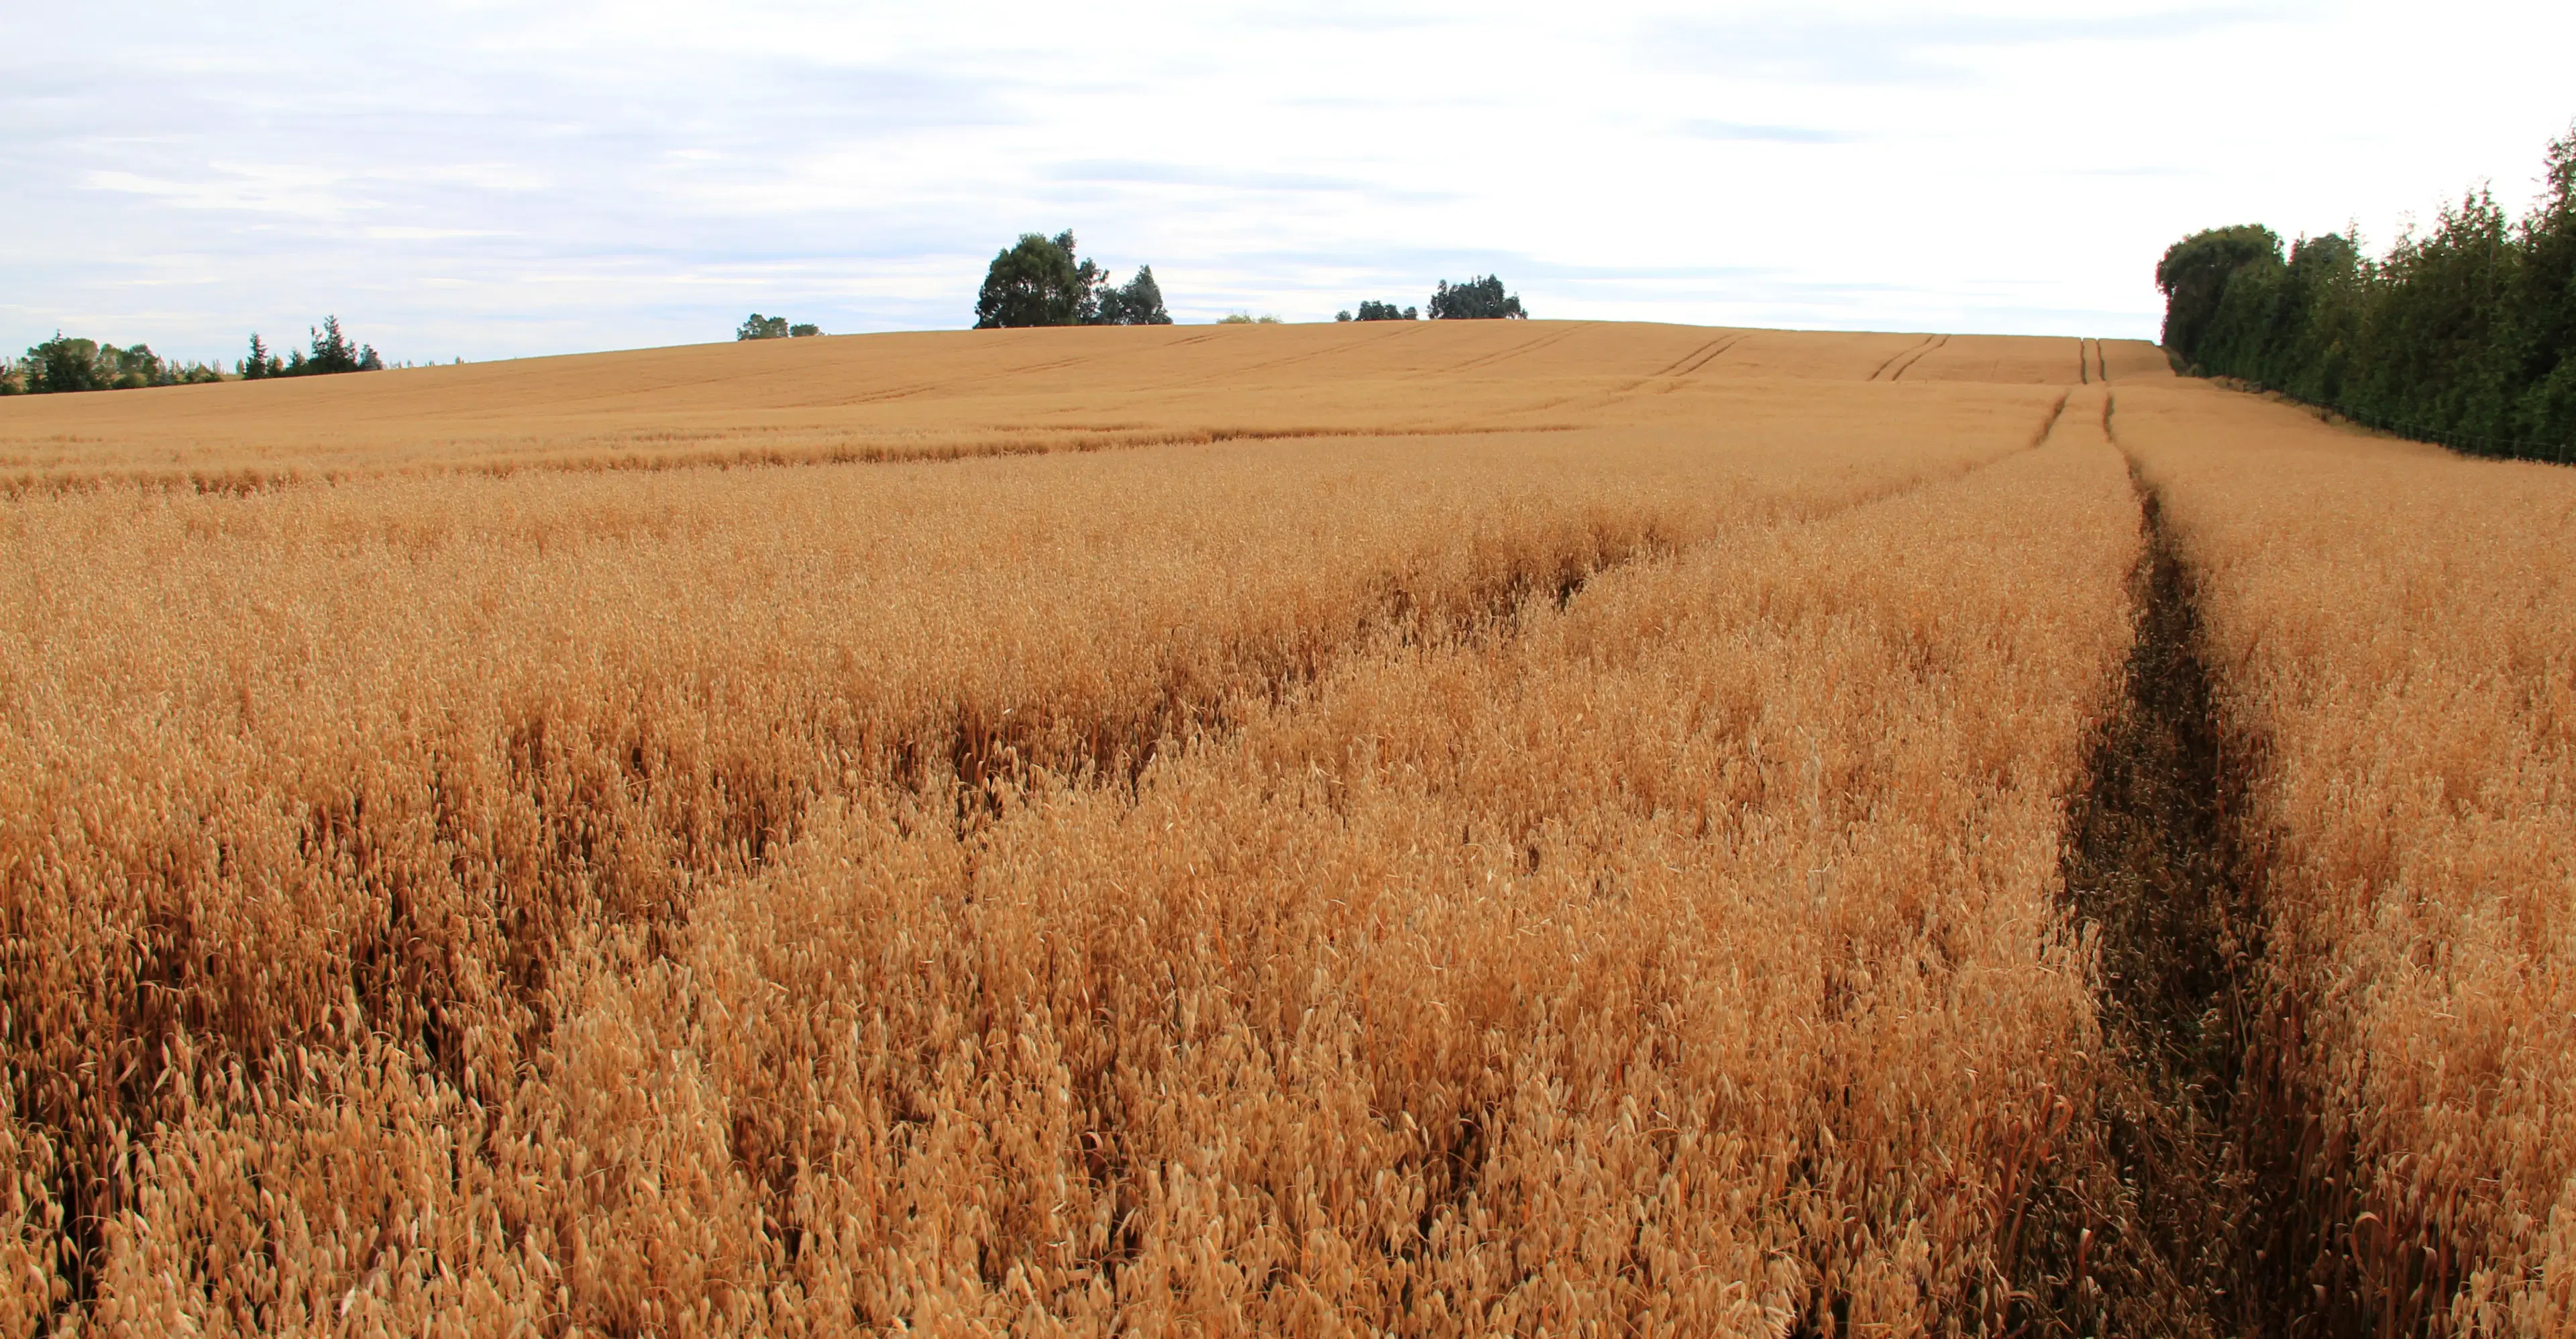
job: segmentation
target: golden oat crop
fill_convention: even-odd
[[[1520,323],[869,336],[0,405],[13,484],[0,523],[0,905],[7,912],[0,1320],[13,1332],[684,1333],[1995,1333],[2048,1320],[2131,1333],[2159,1319],[2111,1253],[2128,1212],[2099,1097],[2119,1061],[2097,1022],[2093,950],[2060,895],[2066,815],[2124,683],[2141,515],[2103,419],[2161,357],[2114,343]]]

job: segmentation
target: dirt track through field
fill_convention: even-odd
[[[2126,448],[2146,542],[2133,583],[2139,623],[2118,709],[2102,732],[2067,829],[2061,872],[2071,911],[2096,937],[2104,1030],[2116,1063],[2093,1137],[2119,1178],[2074,1187],[2050,1204],[2088,1248],[2072,1268],[2034,1270],[2026,1281],[2048,1317],[2082,1334],[2147,1333],[2181,1336],[2395,1336],[2415,1333],[2451,1308],[2432,1270],[2415,1267],[2413,1293],[2388,1288],[2375,1303],[2355,1282],[2370,1268],[2352,1204],[2353,1163],[2319,1140],[2320,1118],[2286,1068],[2296,1063],[2295,1021],[2311,1007],[2287,997],[2277,960],[2270,960],[2258,833],[2250,832],[2254,760],[2265,744],[2225,717],[2212,669],[2198,583],[2159,491]],[[2111,443],[2116,397],[2104,394],[2101,429]],[[2097,351],[2096,379],[2110,380]]]
[[[2139,607],[2137,639],[2126,670],[2124,699],[2099,744],[2068,833],[2062,873],[2075,914],[2098,929],[2105,1026],[2123,1066],[2103,1137],[2131,1196],[2132,1236],[2098,1243],[2088,1263],[2100,1291],[2067,1296],[2069,1308],[2099,1326],[2117,1310],[2165,1311],[2173,1334],[2287,1334],[2262,1322],[2291,1320],[2298,1307],[2254,1257],[2273,1212],[2243,1163],[2244,1113],[2236,1110],[2252,1010],[2247,976],[2260,956],[2260,917],[2244,890],[2233,825],[2243,808],[2241,764],[2230,761],[2216,713],[2190,580],[2153,490],[2138,486],[2147,544],[2134,585]]]

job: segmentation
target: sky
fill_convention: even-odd
[[[393,361],[449,361],[721,341],[753,310],[844,333],[965,327],[986,264],[1020,233],[1070,230],[1117,278],[1150,263],[1178,321],[1238,311],[1322,321],[1368,297],[1419,306],[1438,280],[1499,273],[1536,317],[2154,338],[2162,306],[2151,273],[2165,245],[2197,228],[2259,220],[2288,237],[2358,227],[2373,250],[2480,183],[2517,212],[2535,193],[2544,147],[2576,121],[2576,6],[2482,4],[1516,4],[1506,0],[1249,5],[458,2],[50,5],[0,0],[0,351],[66,332],[229,364],[254,330],[290,346],[327,313]]]

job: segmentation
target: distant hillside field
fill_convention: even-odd
[[[880,335],[765,341],[402,370],[383,374],[16,400],[0,407],[0,485],[107,476],[240,485],[274,479],[415,470],[648,467],[729,462],[830,462],[1054,451],[1251,436],[1512,430],[1658,422],[1698,414],[1699,397],[1773,393],[1776,384],[1833,381],[2048,386],[2075,379],[2078,359],[2108,360],[2112,376],[2165,375],[2163,354],[2143,343],[1997,337],[1806,333],[1607,323],[1463,321],[1243,327],[1079,328]]]
[[[0,402],[0,1334],[2520,1335],[2576,1331],[2576,871],[2576,472],[2454,458],[2190,379],[2138,342],[1506,321],[1025,330],[801,339]]]

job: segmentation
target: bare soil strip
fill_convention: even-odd
[[[2213,691],[2192,575],[2166,525],[2157,493],[2138,484],[2147,543],[2134,584],[2140,622],[2119,713],[2107,724],[2069,822],[2061,866],[2068,902],[2097,950],[2107,1065],[2095,1120],[2096,1166],[2116,1169],[2118,1182],[2076,1180],[2043,1197],[2079,1250],[2054,1271],[2032,1261],[2029,1314],[2073,1334],[2330,1336],[2397,1333],[2360,1314],[2337,1266],[2330,1199],[2343,1177],[2303,1133],[2312,1127],[2280,1072],[2284,1010],[2264,966],[2265,924],[2259,900],[2259,852],[2244,830],[2250,747],[2229,733]]]
[[[2231,1147],[2245,1050],[2246,980],[2259,953],[2259,929],[2239,883],[2231,822],[2240,788],[2217,727],[2190,584],[2153,493],[2141,489],[2147,545],[2135,583],[2140,619],[2119,714],[2107,725],[2070,825],[2061,867],[2072,906],[2097,942],[2105,1029],[2119,1067],[2097,1131],[2121,1177],[2116,1203],[2089,1206],[2105,1223],[2127,1223],[2130,1235],[2100,1242],[2063,1308],[2079,1332],[2110,1333],[2143,1322],[2169,1334],[2269,1332],[2250,1325],[2243,1250],[2260,1207]]]

